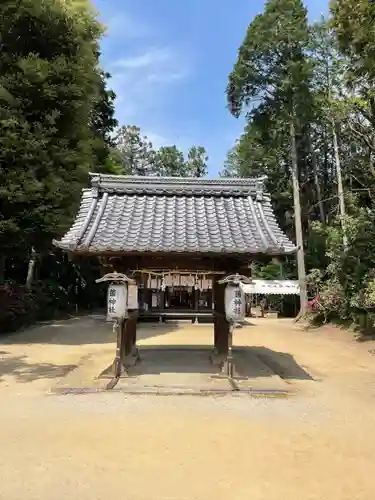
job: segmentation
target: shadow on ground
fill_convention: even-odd
[[[212,350],[209,346],[196,345],[184,346],[170,345],[170,346],[139,347],[141,361],[129,370],[129,375],[136,377],[144,375],[153,375],[173,373],[184,374],[211,374],[219,372],[219,368],[211,364],[209,357]],[[277,376],[284,380],[314,380],[312,376],[301,366],[297,363],[293,356],[287,353],[273,351],[265,347],[235,347],[233,352],[237,374],[249,378],[270,377]],[[100,377],[108,378],[112,373],[112,365],[101,373]]]
[[[115,335],[113,332],[113,322],[107,322],[104,315],[97,314],[84,317],[74,317],[67,320],[58,320],[44,323],[40,323],[23,331],[5,335],[0,338],[0,345],[18,344],[45,344],[68,345],[99,344],[106,344],[115,342]],[[178,329],[176,322],[170,322],[161,324],[157,323],[142,323],[138,325],[137,334],[138,341],[160,335],[165,335]]]
[[[104,314],[98,313],[85,316],[78,316],[67,319],[50,321],[37,324],[22,331],[8,334],[0,336],[0,345],[40,344],[71,345],[96,344],[106,344],[115,342],[115,335],[113,332],[113,322],[107,322]],[[176,321],[170,320],[166,323],[148,322],[139,322],[137,328],[137,339],[142,340],[171,333],[181,329],[181,321]],[[239,327],[256,326],[246,319]],[[205,323],[193,326],[195,327],[204,327],[211,326],[213,330],[213,323]],[[191,321],[185,321],[185,325],[191,325]]]
[[[77,367],[77,365],[57,365],[50,363],[29,363],[26,361],[27,357],[22,355],[18,356],[11,356],[0,360],[0,383],[6,382],[4,376],[11,376],[15,378],[17,382],[26,383],[41,379],[53,379],[66,376],[69,372]],[[4,355],[9,354],[3,350],[0,354]]]
[[[355,338],[357,342],[362,343],[368,342],[375,341],[375,333],[367,334],[369,333],[358,333]]]
[[[281,378],[285,380],[314,380],[312,376],[300,365],[296,362],[295,357],[288,353],[274,351],[265,347],[249,347],[248,349],[254,353],[265,365],[269,366],[272,371]]]

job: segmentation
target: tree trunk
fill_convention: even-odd
[[[295,126],[292,118],[290,124],[291,153],[292,167],[293,198],[294,198],[295,225],[297,249],[297,259],[298,277],[300,289],[300,310],[298,318],[305,317],[307,310],[307,294],[306,277],[302,226],[301,214],[300,195],[299,187],[298,164],[296,141]]]
[[[30,290],[32,286],[34,279],[35,270],[37,261],[37,257],[36,252],[34,247],[32,247],[30,260],[29,260],[26,284],[27,289]]]
[[[6,256],[3,254],[1,254],[0,257],[0,285],[4,285],[5,284],[5,280],[6,262]]]
[[[325,214],[324,205],[322,199],[321,189],[319,176],[318,171],[316,154],[312,143],[311,137],[310,135],[308,139],[309,141],[309,147],[311,155],[312,160],[312,164],[314,176],[314,181],[316,190],[317,198],[319,209],[320,219],[323,224],[325,223]]]
[[[344,194],[343,184],[342,177],[341,164],[339,152],[338,141],[336,129],[336,124],[332,118],[332,129],[334,150],[336,170],[337,181],[338,189],[339,207],[340,213],[341,223],[343,235],[343,241],[344,251],[346,251],[348,247],[348,243],[345,224],[345,218],[346,214]]]
[[[337,136],[336,125],[334,117],[331,114],[331,122],[333,141],[335,161],[336,171],[336,175],[338,188],[339,208],[340,214],[341,224],[343,235],[343,243],[344,251],[346,251],[348,247],[348,243],[345,225],[345,218],[346,214],[344,194],[342,178],[341,164],[339,152],[338,140]],[[328,93],[328,97],[330,101],[332,97],[332,81],[329,61],[327,61],[327,71]]]

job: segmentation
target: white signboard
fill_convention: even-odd
[[[130,310],[134,310],[139,308],[138,301],[138,286],[134,284],[128,284],[128,309]]]
[[[127,309],[126,305],[127,299],[127,292],[126,285],[122,284],[111,284],[108,289],[107,296],[107,318],[110,320],[114,320],[121,319],[127,316]]]

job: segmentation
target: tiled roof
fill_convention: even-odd
[[[281,231],[274,216],[269,195],[264,192],[264,178],[256,179],[226,179],[214,180],[183,178],[112,176],[91,173],[91,189],[84,189],[79,212],[72,227],[60,241],[54,241],[55,245],[65,250],[76,252],[93,253],[168,252],[242,254],[264,253],[276,255],[295,252],[296,248]]]

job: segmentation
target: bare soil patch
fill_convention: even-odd
[[[350,333],[331,327],[307,331],[288,320],[256,320],[253,325],[236,331],[235,344],[256,353],[283,382],[298,389],[298,396],[285,399],[252,399],[247,397],[129,396],[116,392],[62,396],[46,396],[52,385],[66,379],[88,360],[106,357],[109,364],[114,352],[111,326],[103,324],[100,318],[86,318],[38,327],[6,339],[0,346],[0,438],[5,455],[0,462],[0,499],[104,499],[120,495],[128,500],[218,500],[226,498],[265,500],[374,500],[375,487],[372,477],[375,455],[375,436],[373,429],[375,402],[375,357],[368,351],[374,348],[370,343],[358,343]],[[163,329],[148,327],[140,330],[140,344],[151,350],[156,346],[211,345],[213,334],[208,326],[196,328],[171,325]]]

